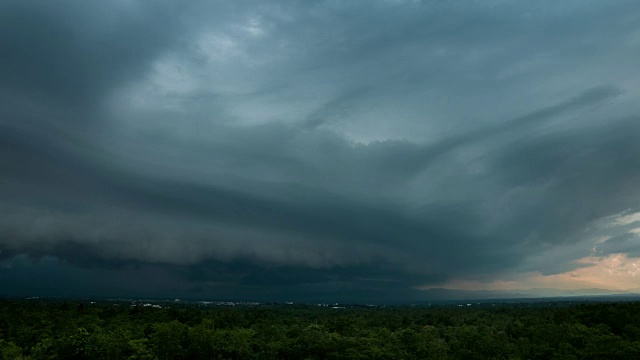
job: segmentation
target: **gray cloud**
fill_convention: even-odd
[[[163,5],[152,8],[142,3],[87,4],[80,1],[64,1],[53,4],[40,4],[33,2],[4,1],[1,5],[2,9],[1,42],[5,53],[0,63],[0,73],[3,79],[3,90],[10,88],[15,94],[31,98],[38,97],[45,103],[59,103],[66,108],[83,108],[96,103],[115,85],[141,75],[150,61],[175,40],[173,32],[177,25],[172,17],[171,8]]]
[[[443,283],[450,279],[489,279],[531,271],[558,273],[576,266],[572,261],[589,255],[594,244],[584,231],[601,219],[637,207],[640,151],[634,136],[638,131],[636,64],[626,60],[638,55],[639,20],[630,15],[639,7],[633,2],[574,4],[480,4],[476,2],[319,2],[309,6],[287,1],[220,3],[190,1],[179,5],[125,1],[99,5],[68,1],[55,6],[9,1],[0,5],[0,45],[11,54],[0,61],[0,160],[4,166],[0,175],[0,253],[6,266],[0,272],[6,284],[21,276],[40,277],[44,266],[56,273],[104,279],[123,275],[172,279],[166,288],[145,288],[148,294],[224,294],[228,296],[344,296],[361,298],[389,292],[415,298],[413,286]],[[636,254],[626,241],[610,240],[601,248],[603,252],[620,251]],[[127,292],[112,282],[108,291]],[[45,283],[35,279],[29,292]]]
[[[628,234],[618,235],[611,238],[606,241],[599,246],[598,245],[597,251],[598,255],[606,255],[620,253],[625,253],[632,257],[640,257],[640,240],[637,234],[631,233],[626,233]]]

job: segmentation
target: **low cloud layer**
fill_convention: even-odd
[[[0,246],[2,292],[80,294],[83,287],[91,294],[127,294],[163,296],[289,297],[316,298],[419,297],[417,290],[457,282],[513,281],[529,273],[555,275],[581,268],[580,259],[624,254],[631,259],[640,255],[637,221],[620,222],[638,211],[640,196],[640,116],[636,58],[640,55],[640,6],[632,1],[549,2],[399,1],[316,2],[307,5],[292,1],[184,2],[180,4],[116,1],[105,5],[66,0],[53,5],[19,0],[0,3],[0,45],[9,54],[0,58]],[[133,279],[125,285],[113,280],[123,277]]]

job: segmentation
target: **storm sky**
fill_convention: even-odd
[[[419,298],[422,289],[634,288],[640,285],[640,3],[635,0],[502,1],[498,0],[154,1],[0,0],[0,293],[12,295],[91,295],[266,299],[352,299]]]

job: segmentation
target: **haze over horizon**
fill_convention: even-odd
[[[0,0],[0,179],[0,295],[86,295],[270,299],[419,299],[422,291],[437,288],[498,291],[543,288],[570,290],[594,288],[621,291],[640,288],[640,36],[640,3],[636,1],[379,0],[158,1],[116,0],[111,2]]]

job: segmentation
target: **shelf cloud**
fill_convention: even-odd
[[[125,294],[162,296],[284,298],[419,298],[420,290],[455,283],[516,284],[527,276],[557,276],[559,287],[571,287],[569,274],[608,259],[624,259],[630,265],[640,254],[639,224],[633,217],[640,209],[640,84],[636,78],[640,53],[640,4],[633,1],[550,2],[402,1],[235,1],[144,2],[132,0],[101,3],[65,0],[54,3],[3,1],[0,8],[0,138],[0,291],[5,294]],[[580,279],[598,279],[595,267]]]

